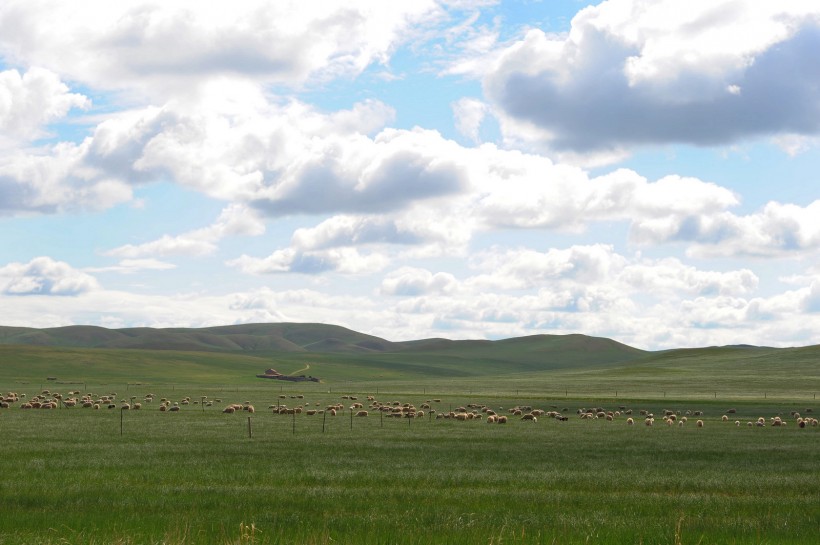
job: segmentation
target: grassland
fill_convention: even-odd
[[[0,545],[39,544],[494,544],[588,543],[703,544],[816,544],[820,519],[820,428],[798,429],[790,412],[814,409],[820,380],[816,349],[708,349],[660,353],[625,363],[540,369],[523,357],[509,364],[471,354],[319,354],[258,352],[252,354],[0,346],[0,391],[26,393],[29,399],[41,390],[116,393],[119,400],[151,393],[174,400],[222,399],[212,407],[189,404],[177,413],[159,412],[156,401],[135,412],[112,409],[0,410],[3,451],[0,479]],[[568,422],[543,417],[535,423],[512,419],[505,425],[430,419],[355,418],[273,414],[267,407],[282,403],[324,407],[348,394],[419,404],[435,398],[438,413],[468,403],[484,404],[502,412],[519,403],[566,412]],[[574,410],[594,405],[609,409],[704,411],[705,426],[626,425],[624,415],[613,422],[579,420]],[[286,373],[306,368],[323,383],[282,383],[252,378],[270,365]],[[780,415],[790,423],[784,427],[746,427],[746,421]],[[222,414],[225,403],[254,403],[257,413]],[[736,410],[728,423],[720,419],[730,407]]]

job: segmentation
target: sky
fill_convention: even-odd
[[[259,322],[315,322],[335,324],[395,341],[436,337],[467,339],[579,333],[610,338],[643,349],[742,344],[785,346],[820,344],[820,13],[818,2],[737,0],[533,0],[291,1],[239,0],[216,3],[189,1],[4,0],[0,5],[0,326],[200,327]]]

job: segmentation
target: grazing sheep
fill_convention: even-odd
[[[498,422],[497,421],[497,416],[495,415],[489,415],[486,420],[486,422],[489,424]]]
[[[634,422],[633,418],[630,417],[626,419],[626,424],[630,426],[634,425]]]
[[[253,405],[248,405],[246,409],[248,413],[252,413],[251,414],[255,413],[255,409]]]
[[[236,412],[236,410],[232,405],[224,408],[222,412],[226,414],[232,414]]]
[[[698,421],[697,419],[696,425],[698,428],[702,428],[704,425],[704,421],[699,419]]]
[[[537,422],[537,418],[534,414],[530,413],[526,414],[524,414],[521,418],[521,420],[527,420],[535,422]]]
[[[502,415],[498,417],[497,423],[500,424],[506,424],[507,422],[507,417],[506,415]]]
[[[357,417],[367,417],[368,415],[368,411],[364,410],[361,410],[355,413],[356,418]]]
[[[649,427],[653,426],[654,422],[654,418],[647,417],[645,420],[645,425]]]
[[[131,408],[131,406],[127,403],[123,403],[120,408],[122,409],[120,410],[130,410]]]
[[[176,412],[180,411],[180,407],[179,405],[175,405],[169,408],[170,413],[171,412]]]
[[[723,415],[722,417],[722,421],[725,422],[727,422],[729,419],[727,415]]]

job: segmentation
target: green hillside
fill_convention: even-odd
[[[115,330],[78,326],[52,329],[0,328],[0,384],[43,383],[50,378],[62,383],[243,385],[264,388],[295,388],[294,384],[255,378],[270,367],[284,374],[300,374],[319,378],[322,382],[299,386],[306,388],[390,389],[401,391],[440,391],[525,392],[556,395],[659,397],[664,396],[712,397],[718,391],[754,396],[799,394],[812,397],[820,388],[820,346],[796,348],[717,347],[646,352],[607,339],[578,335],[538,335],[494,341],[431,339],[406,342],[391,342],[336,326],[317,324],[251,324],[198,329],[162,329],[140,328]]]
[[[273,324],[250,324],[193,329],[185,328],[156,329],[152,328],[109,329],[90,326],[75,326],[41,329],[0,327],[0,344],[13,344],[53,347],[191,351],[247,353],[262,355],[289,353],[353,355],[364,356],[399,354],[421,360],[437,360],[436,366],[452,364],[460,368],[488,365],[509,364],[519,371],[586,365],[609,365],[629,361],[644,356],[645,352],[608,339],[577,335],[538,335],[494,341],[431,339],[403,342],[393,342],[333,325],[320,324],[277,323]],[[412,364],[412,358],[401,360]]]
[[[397,345],[386,340],[353,331],[339,326],[320,324],[277,323],[273,324],[249,324],[203,328],[170,328],[164,329],[142,328],[109,329],[92,326],[73,326],[43,329],[0,327],[0,344],[22,344],[27,345],[96,348],[120,348],[166,350],[211,351],[238,351],[329,352],[350,353],[395,350]]]

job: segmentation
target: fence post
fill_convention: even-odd
[[[252,417],[248,416],[248,436],[250,440],[252,437],[252,429],[251,418]]]

